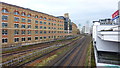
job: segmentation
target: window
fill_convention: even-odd
[[[46,34],[46,31],[44,31],[44,34]]]
[[[50,25],[50,23],[47,24]]]
[[[22,30],[21,33],[23,35],[25,35],[26,31],[24,30]]]
[[[42,26],[40,26],[40,29],[42,29]]]
[[[2,38],[2,43],[7,43],[8,41],[7,37],[6,39],[5,37],[3,40]]]
[[[19,38],[14,38],[14,42],[19,42]]]
[[[36,24],[38,24],[38,21],[35,21]]]
[[[50,36],[47,37],[50,38]]]
[[[50,27],[47,28],[50,29]]]
[[[52,32],[53,34],[53,31]]]
[[[21,28],[25,28],[25,25],[23,24],[22,23]]]
[[[26,22],[31,23],[31,19],[27,19],[29,20]]]
[[[38,29],[38,26],[35,26],[35,29]]]
[[[38,31],[35,31],[35,34],[38,34]]]
[[[19,30],[14,30],[14,35],[18,35],[19,34]]]
[[[27,17],[31,17],[31,14],[28,14]]]
[[[25,18],[22,18],[22,22],[25,22],[26,21]]]
[[[46,20],[46,17],[44,17],[44,20]]]
[[[25,13],[23,11],[21,15],[24,16],[25,16]]]
[[[28,37],[28,41],[31,40],[31,37]]]
[[[50,37],[53,38],[53,36]]]
[[[25,41],[25,38],[22,38],[22,41]]]
[[[2,9],[2,13],[8,13],[8,10],[6,9]]]
[[[14,24],[14,28],[19,28],[19,24]]]
[[[14,21],[17,22],[19,22],[19,17],[14,17]]]
[[[8,16],[3,15],[2,18],[2,20],[8,20]]]
[[[40,21],[40,24],[42,24],[42,21]]]
[[[35,37],[35,40],[38,40],[38,37]]]
[[[48,21],[51,21],[51,19],[48,19]]]
[[[42,39],[42,37],[39,38]]]
[[[53,22],[52,25],[53,27]]]
[[[46,24],[46,22],[43,23]]]
[[[8,23],[4,23],[3,21],[2,26],[4,28],[8,27]]]
[[[2,30],[2,35],[7,35],[8,34],[8,30]]]
[[[29,29],[28,32],[29,36],[31,33],[31,31]]]
[[[31,25],[28,25],[28,28],[31,28]]]
[[[42,19],[42,16],[39,18]]]
[[[20,12],[16,11],[15,10],[14,15],[19,15],[19,13]]]
[[[51,31],[47,32],[50,33],[50,32]]]
[[[44,38],[45,39],[46,39],[45,35]]]
[[[52,28],[53,30],[53,27]]]
[[[40,31],[40,34],[42,34],[42,31]]]
[[[35,17],[36,18],[38,18],[37,14]]]
[[[46,29],[46,27],[43,28]]]

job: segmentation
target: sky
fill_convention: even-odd
[[[120,0],[0,0],[0,1],[11,4],[23,7],[32,9],[33,10],[39,11],[45,13],[55,16],[63,16],[65,12],[66,13],[69,13],[70,18],[72,21],[73,22],[78,26],[78,24],[81,24],[81,27],[87,24],[86,22],[88,22],[90,26],[91,24],[92,26],[92,21],[95,21],[100,19],[111,18],[112,14],[117,10],[118,10],[118,1],[120,1]]]

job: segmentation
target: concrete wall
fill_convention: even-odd
[[[97,35],[96,47],[98,51],[102,51],[115,52],[120,52],[118,46],[119,48],[120,44],[119,46],[120,43],[116,42],[107,41],[100,39]]]
[[[111,28],[116,26],[114,25],[107,25],[109,26],[105,25],[101,25],[97,27],[97,33],[96,43],[96,47],[98,51],[102,51],[115,52],[120,52],[119,47],[120,47],[119,43],[120,45],[120,43],[117,42],[107,41],[100,39],[100,37],[98,37],[98,33],[100,33],[98,31],[105,30],[106,28],[106,30]],[[114,34],[113,33],[113,35],[114,35]]]

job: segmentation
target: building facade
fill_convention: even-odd
[[[78,33],[77,25],[76,24],[72,22],[72,33],[73,35],[77,35]]]
[[[69,14],[67,13],[65,13],[64,16],[57,16],[59,17],[57,18],[64,19],[64,33],[66,33],[68,35],[72,35],[72,23],[70,17],[69,19]]]
[[[0,43],[2,46],[3,47],[9,47],[19,45],[27,45],[37,43],[46,42],[44,41],[49,41],[62,38],[67,35],[64,32],[64,19],[61,19],[54,16],[50,15],[40,12],[36,11],[26,8],[21,7],[14,5],[9,4],[1,2],[0,3],[0,25],[1,23],[0,28]]]

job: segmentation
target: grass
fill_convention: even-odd
[[[30,61],[35,59],[36,58],[41,56],[43,54],[39,52],[39,54],[37,56],[35,55],[28,56],[31,58],[25,58],[27,57],[23,58],[26,59],[18,64],[22,64]],[[61,54],[69,49],[69,47],[65,47],[67,48],[64,48],[64,50],[57,52],[56,55],[60,55]],[[46,52],[48,52],[54,50],[54,48],[51,49],[50,47],[49,51]],[[6,60],[10,59],[9,60],[12,58],[16,58],[12,56],[12,57],[7,58]],[[29,46],[24,46],[24,48],[27,48]],[[63,47],[65,44],[62,44]],[[20,50],[22,48],[21,46]],[[79,38],[74,38],[77,39]],[[45,51],[47,50],[42,50]],[[50,60],[52,60],[51,58]],[[72,42],[72,39],[71,40]],[[68,41],[68,40],[67,39],[67,41]],[[32,46],[32,45],[31,44],[31,46]],[[19,49],[18,48],[18,50],[19,50]],[[14,51],[14,50],[13,49],[13,51]],[[33,50],[33,52],[34,52],[34,51]],[[30,51],[30,53],[31,53],[31,52]],[[27,54],[28,54],[28,53],[27,52]],[[47,62],[47,61],[46,60],[46,62]]]
[[[42,60],[42,62],[37,63],[33,66],[49,66],[50,63],[56,58],[66,52],[73,47],[64,47],[64,48],[57,51],[54,55],[50,56],[47,58]]]
[[[92,48],[91,55],[91,65],[92,67],[96,67],[95,58],[94,52],[94,48],[92,42],[91,43],[91,50]]]
[[[95,68],[96,66],[95,62],[94,49],[91,41],[89,48],[88,46],[88,49],[86,59],[86,65],[85,63],[86,68],[90,67]]]

